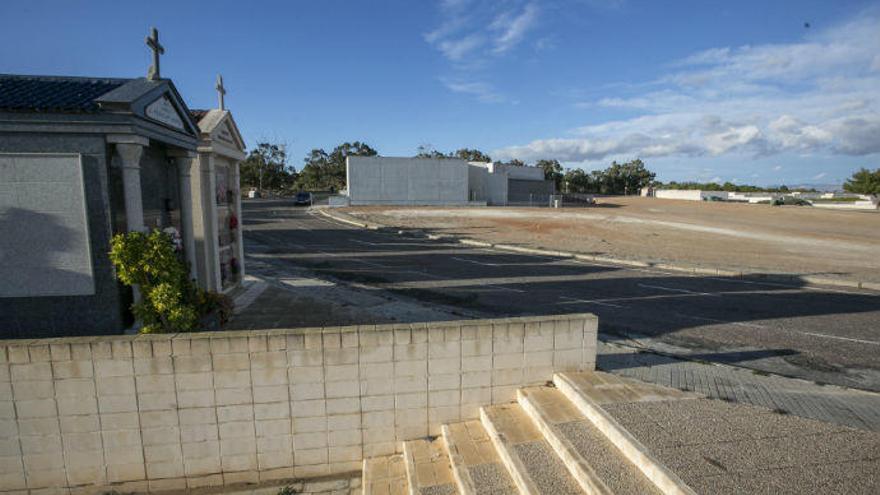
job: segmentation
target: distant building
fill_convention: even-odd
[[[671,199],[697,201],[720,200],[727,200],[730,193],[723,191],[686,190],[682,189],[655,189],[653,192],[653,197],[664,199]]]
[[[384,204],[389,205],[508,205],[548,204],[550,195],[555,194],[555,182],[545,180],[543,170],[537,167],[515,166],[500,163],[468,162],[455,158],[434,158],[372,157],[350,156],[346,163],[348,201],[352,205]]]

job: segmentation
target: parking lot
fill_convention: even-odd
[[[541,256],[508,253],[355,228],[332,221],[281,201],[246,202],[246,237],[270,247],[258,256],[309,270],[322,277],[372,291],[384,291],[415,300],[460,309],[463,316],[509,316],[580,312],[592,312],[600,316],[600,331],[606,339],[630,339],[656,350],[817,381],[880,391],[880,294],[869,291],[810,287],[718,277],[696,277],[650,269],[641,269]]]

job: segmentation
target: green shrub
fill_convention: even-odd
[[[154,229],[151,233],[131,232],[114,236],[111,242],[110,260],[115,265],[118,279],[129,286],[138,286],[141,296],[141,300],[131,305],[135,317],[143,323],[141,333],[161,333],[194,331],[199,329],[199,321],[202,316],[216,310],[220,313],[221,324],[230,317],[232,304],[226,296],[207,292],[199,288],[190,280],[186,265],[179,257],[170,234]]]

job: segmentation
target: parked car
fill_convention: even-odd
[[[301,205],[312,206],[312,194],[309,192],[300,192],[295,195],[294,201],[294,205]]]

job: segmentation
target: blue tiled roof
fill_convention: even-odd
[[[93,112],[98,111],[97,98],[127,83],[131,79],[86,78],[78,77],[5,75],[0,74],[0,111],[31,112]]]

